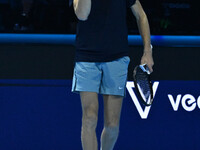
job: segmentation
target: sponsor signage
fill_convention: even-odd
[[[196,109],[200,109],[200,81],[154,81],[153,84],[154,100],[155,102],[151,105],[155,105],[154,109],[159,102],[159,107],[162,107],[166,102],[170,104],[168,109],[171,110],[172,108],[174,112],[179,111],[179,108],[182,107],[182,109],[188,112],[192,112]],[[134,89],[134,85],[133,81],[128,81],[126,85],[129,94],[138,112],[140,117],[143,119],[147,119],[150,112],[150,110],[152,106],[145,106],[141,103],[140,102],[136,92]]]

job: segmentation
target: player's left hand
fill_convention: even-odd
[[[141,64],[147,64],[148,67],[150,72],[152,73],[153,71],[153,67],[154,63],[152,53],[152,49],[148,50],[144,50],[143,56],[142,56],[141,60]]]

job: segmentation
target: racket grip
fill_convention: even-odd
[[[148,66],[146,64],[142,64],[141,66],[140,64],[140,68],[145,72],[148,74],[150,74],[150,72]]]

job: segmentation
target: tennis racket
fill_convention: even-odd
[[[135,88],[139,96],[140,101],[146,106],[150,106],[152,104],[153,100],[153,94],[152,83],[150,77],[150,72],[147,65],[145,64],[141,65],[135,67],[133,72],[133,76]]]

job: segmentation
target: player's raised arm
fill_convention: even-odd
[[[83,21],[87,20],[88,17],[90,13],[91,7],[91,0],[75,0],[73,1],[74,9],[75,13],[78,19]]]
[[[152,67],[154,63],[153,61],[152,52],[151,42],[150,35],[150,30],[148,20],[146,15],[139,1],[140,0],[136,0],[135,4],[132,7],[131,5],[131,9],[133,13],[136,18],[137,23],[140,34],[142,36],[144,47],[144,53],[141,60],[141,64],[147,64],[148,68],[149,67],[151,73],[153,71]]]

